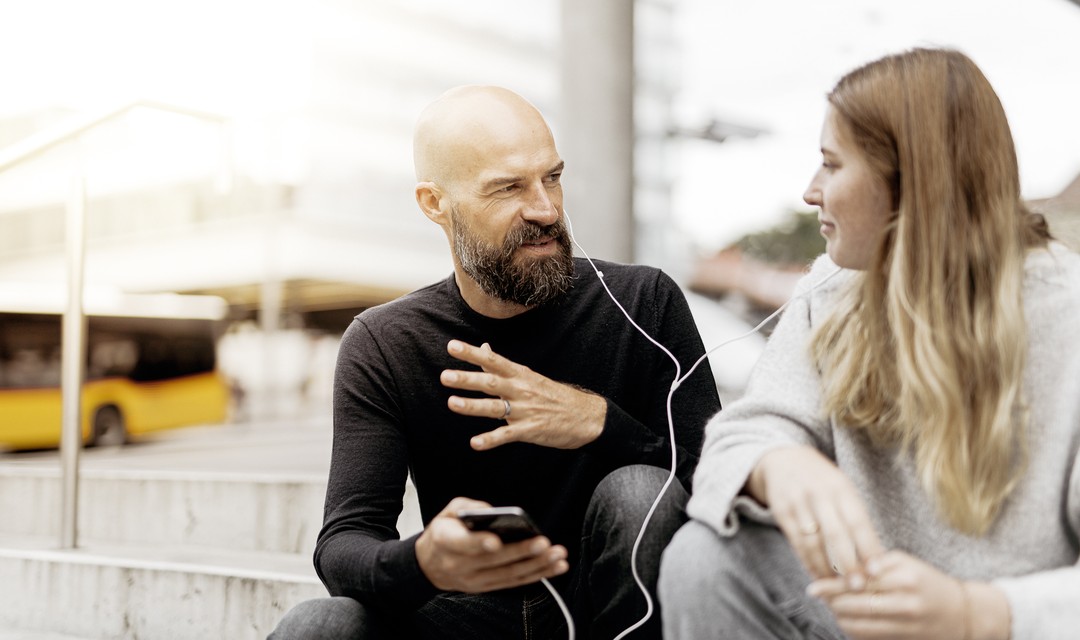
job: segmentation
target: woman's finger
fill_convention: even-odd
[[[835,574],[849,578],[849,588],[861,589],[865,581],[862,575],[863,570],[857,552],[856,538],[861,523],[853,523],[842,515],[848,504],[858,500],[858,496],[836,495],[827,502],[820,504],[817,508],[822,525],[823,539],[830,569]]]
[[[785,518],[786,522],[781,527],[792,546],[796,554],[810,573],[816,578],[832,575],[824,542],[824,533],[817,516],[806,502],[797,502],[789,508],[792,513]]]

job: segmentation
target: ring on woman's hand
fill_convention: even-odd
[[[504,407],[504,412],[500,418],[504,420],[509,417],[511,413],[511,406],[508,400],[503,399]]]
[[[880,593],[875,592],[870,595],[869,603],[870,615],[875,617],[880,611]]]
[[[805,536],[816,535],[820,530],[820,525],[816,522],[812,522],[808,524],[804,524],[800,526],[800,533]]]

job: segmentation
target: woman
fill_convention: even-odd
[[[1080,634],[1080,472],[1077,468],[1080,407],[1080,258],[1052,240],[1041,217],[1030,214],[1021,203],[1015,151],[1003,108],[989,83],[971,60],[954,50],[920,49],[882,58],[846,75],[828,96],[829,108],[822,134],[823,161],[804,197],[817,208],[827,246],[783,316],[752,376],[745,396],[711,420],[688,511],[693,519],[678,533],[662,559],[661,594],[666,638],[916,638],[1048,640]]]

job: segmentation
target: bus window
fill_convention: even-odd
[[[6,376],[6,385],[15,388],[26,388],[49,387],[58,385],[60,380],[60,368],[59,355],[53,351],[51,355],[41,348],[18,348],[5,364]]]
[[[7,387],[20,388],[49,387],[58,385],[60,380],[60,328],[58,323],[51,322],[47,316],[30,315],[8,322],[0,320],[0,367],[5,373],[0,383]]]
[[[229,399],[228,386],[216,369],[216,320],[207,318],[92,316],[87,319],[85,377],[82,393],[82,416],[84,441],[92,444],[103,435],[102,429],[121,429],[121,441],[139,434],[187,425],[215,423],[225,421]],[[8,312],[0,310],[0,448],[36,448],[58,446],[60,438],[61,404],[60,378],[61,360],[61,314]],[[115,433],[105,440],[114,441]]]
[[[92,380],[110,377],[124,377],[129,376],[137,361],[138,355],[138,350],[134,340],[110,336],[104,336],[95,341],[90,347],[87,375],[87,380]]]

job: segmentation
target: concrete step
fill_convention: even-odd
[[[181,545],[291,553],[310,556],[321,523],[326,475],[274,475],[246,473],[233,474],[208,472],[85,469],[80,475],[78,522],[79,539],[87,542]],[[59,469],[0,467],[0,534],[60,536],[61,486]]]
[[[0,640],[96,640],[96,639],[49,632],[41,631],[7,630],[0,630]]]
[[[321,523],[326,474],[281,474],[131,469],[91,469],[82,470],[79,491],[78,540],[93,544],[148,544],[291,553],[310,558]],[[0,467],[0,534],[52,536],[60,540],[61,485],[59,468]],[[398,523],[405,536],[421,528],[412,485],[407,485],[406,506]]]
[[[231,550],[193,549],[189,547],[124,545],[88,545],[76,550],[56,550],[52,541],[34,537],[5,535],[0,540],[0,629],[15,630],[29,638],[60,634],[82,638],[197,640],[224,638],[235,640],[265,638],[287,610],[302,600],[327,595],[316,576],[309,557],[292,554]]]
[[[0,457],[0,640],[211,639],[264,638],[289,608],[306,599],[326,595],[312,568],[311,554],[321,522],[329,444],[328,429],[297,428],[290,424],[169,434],[144,447],[84,451],[79,493],[78,550],[59,550],[61,481],[58,461],[52,452]],[[414,490],[409,484],[399,530],[408,536],[421,528]]]

